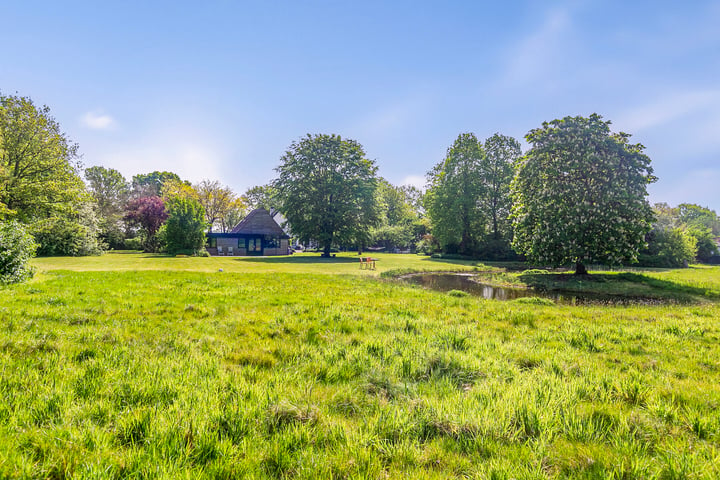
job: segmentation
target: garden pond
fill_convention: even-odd
[[[619,295],[609,295],[558,290],[547,291],[530,288],[525,288],[493,285],[479,281],[477,275],[469,273],[424,273],[404,275],[398,278],[402,281],[440,292],[461,291],[466,292],[471,295],[501,301],[513,300],[525,297],[534,297],[547,298],[558,304],[572,305],[595,304],[639,304],[646,305],[651,304],[668,303],[659,299],[638,297],[631,297]]]

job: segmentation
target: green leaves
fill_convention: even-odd
[[[65,214],[73,211],[73,205],[84,194],[84,184],[76,172],[79,167],[77,145],[70,142],[62,132],[59,125],[50,114],[48,107],[37,108],[29,98],[14,96],[0,96],[0,213],[11,211],[22,221],[27,222],[60,213]]]
[[[27,233],[23,225],[15,221],[8,222],[0,222],[0,285],[10,283],[20,282],[33,276],[33,269],[29,266],[28,262],[34,255],[37,247],[31,235]]]
[[[165,226],[165,239],[167,251],[172,254],[181,253],[189,253],[194,254],[201,250],[205,242],[205,230],[207,226],[205,218],[205,210],[198,200],[187,197],[173,197],[167,201],[166,205],[168,216]]]
[[[642,153],[643,146],[628,144],[628,134],[611,134],[609,124],[593,113],[589,118],[571,117],[544,123],[542,128],[531,131],[525,138],[533,145],[529,152],[518,161],[516,174],[512,184],[513,207],[512,214],[515,232],[514,247],[526,255],[531,261],[555,265],[574,263],[582,264],[595,262],[613,265],[636,260],[638,249],[643,245],[645,233],[649,232],[652,212],[646,200],[646,185],[654,180],[649,158]]]
[[[309,135],[292,144],[281,160],[282,164],[276,170],[279,175],[272,185],[276,190],[281,209],[295,235],[305,242],[312,239],[320,244],[328,255],[333,244],[364,244],[368,241],[371,227],[378,222],[378,210],[375,200],[377,184],[376,174],[377,168],[373,162],[366,159],[362,146],[354,140],[343,139],[337,135]]]

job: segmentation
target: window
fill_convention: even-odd
[[[278,238],[273,236],[265,236],[264,243],[265,247],[268,248],[278,248],[279,246]]]

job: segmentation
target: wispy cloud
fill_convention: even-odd
[[[112,128],[115,126],[115,122],[113,118],[109,115],[98,112],[86,112],[81,118],[81,122],[85,127],[96,130],[107,130]]]
[[[720,90],[701,90],[699,91],[683,91],[664,95],[645,104],[633,107],[621,113],[614,123],[628,131],[640,131],[667,124],[691,114],[701,113],[705,111],[712,111],[716,112],[720,110]]]
[[[393,136],[410,128],[415,121],[426,112],[430,98],[427,92],[416,91],[402,98],[396,99],[380,107],[370,110],[349,129],[356,132],[359,137],[363,138],[367,137],[371,138]]]
[[[556,60],[562,57],[562,53],[567,42],[564,41],[572,25],[569,9],[558,8],[548,12],[543,22],[538,29],[521,39],[507,54],[508,62],[503,80],[504,84],[521,85],[529,83],[539,76],[544,76],[545,71],[556,68]]]

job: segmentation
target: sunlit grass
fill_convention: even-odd
[[[385,270],[475,268],[412,256],[380,255],[376,272],[361,270],[350,255],[326,263],[310,256],[291,257],[291,261],[226,258],[171,258],[120,254],[80,259],[36,259],[40,275],[28,284],[0,288],[0,477],[59,478],[703,478],[719,478],[720,402],[720,308],[715,301],[671,306],[562,306],[515,302],[502,303],[429,291],[375,278]],[[714,292],[720,287],[719,268],[648,272],[653,278]]]

